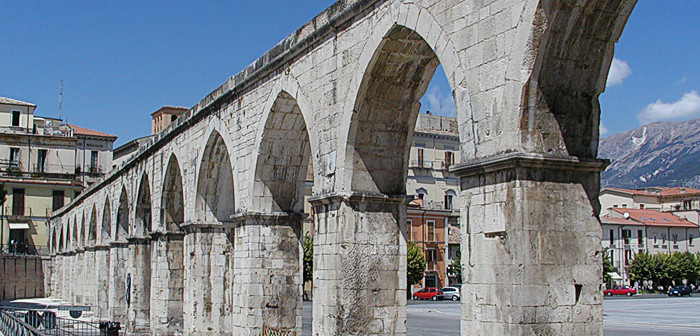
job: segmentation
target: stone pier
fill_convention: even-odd
[[[406,242],[405,238],[406,206],[410,199],[405,196],[394,197],[383,195],[351,193],[321,196],[310,199],[314,210],[314,242],[313,335],[406,335]]]
[[[233,334],[254,336],[261,334],[263,325],[300,334],[302,325],[302,263],[301,228],[303,216],[299,214],[277,213],[242,213],[232,217],[236,228],[235,255],[246,257],[235,263],[234,304],[237,313],[233,327]]]

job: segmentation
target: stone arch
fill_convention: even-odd
[[[158,258],[156,262],[165,266],[167,276],[157,280],[166,288],[152,301],[167,307],[165,311],[166,323],[159,324],[157,328],[167,330],[168,333],[182,333],[184,325],[184,283],[185,279],[184,264],[184,232],[181,227],[184,222],[184,207],[183,180],[177,156],[173,152],[166,166],[160,205],[161,213],[160,218],[162,227],[167,231],[159,239],[157,243],[160,248],[153,254]],[[161,248],[164,243],[165,249]],[[160,252],[164,250],[164,255]]]
[[[117,211],[116,224],[116,232],[115,239],[121,242],[125,241],[129,233],[129,207],[128,194],[125,186],[123,186],[119,200],[119,203]]]
[[[88,228],[87,241],[86,245],[94,246],[97,242],[97,213],[96,204],[93,204],[89,219]]]
[[[355,125],[352,121],[355,117],[360,98],[367,87],[368,77],[365,73],[377,63],[377,55],[386,43],[390,33],[400,27],[412,32],[424,42],[426,46],[432,50],[434,61],[439,60],[438,64],[442,66],[449,84],[455,104],[459,130],[461,157],[462,162],[474,158],[476,150],[474,135],[470,89],[465,78],[466,73],[454,45],[449,39],[449,35],[428,10],[413,3],[401,3],[398,7],[380,17],[371,29],[372,33],[366,41],[354,72],[363,75],[354,77],[350,83],[348,98],[343,108],[343,117],[345,121],[338,132],[348,135],[347,141],[339,142],[337,161],[335,165],[338,169],[342,189],[347,190],[351,188],[354,171],[353,159],[354,155],[353,140],[356,133]],[[432,65],[425,74],[429,83],[435,70]],[[425,87],[420,88],[419,99],[427,87],[427,82]],[[420,16],[420,20],[415,19]]]
[[[386,34],[374,53],[358,90],[348,136],[346,162],[352,167],[350,189],[355,191],[389,195],[404,195],[410,142],[420,105],[418,101],[422,96],[439,62],[438,58],[432,48],[418,33],[404,26],[394,25]]]
[[[265,122],[258,149],[258,157],[255,172],[255,184],[262,185],[262,194],[254,196],[260,198],[261,205],[265,212],[303,212],[305,188],[305,184],[311,158],[311,145],[305,120],[295,98],[285,91],[281,91],[276,97]]]
[[[72,248],[76,250],[79,246],[79,226],[78,221],[76,216],[74,214],[73,218],[72,237]]]
[[[163,181],[163,189],[161,199],[161,222],[163,228],[167,231],[181,231],[180,226],[184,221],[184,205],[183,180],[178,159],[175,154],[171,154],[170,158],[168,162]]]
[[[110,203],[108,195],[105,200],[102,217],[101,232],[100,234],[101,244],[107,244],[113,239],[112,235],[111,216],[111,208]]]
[[[148,175],[144,173],[141,178],[139,185],[136,204],[135,205],[135,219],[133,235],[139,237],[143,237],[152,231],[151,195]]]
[[[556,4],[550,0],[529,4],[531,25],[523,25],[523,29],[542,31],[540,40],[534,41],[519,39],[520,44],[531,43],[527,47],[533,55],[521,55],[523,62],[512,65],[529,64],[531,71],[529,78],[524,79],[520,110],[521,139],[526,151],[545,154],[564,155],[593,159],[597,157],[600,109],[598,97],[604,91],[608,72],[613,57],[614,45],[619,38],[636,1],[609,1],[593,0],[585,1],[586,10],[581,10],[580,4],[566,3]],[[517,69],[508,69],[512,72]]]
[[[213,131],[209,137],[204,150],[201,161],[197,183],[197,191],[195,205],[195,216],[197,221],[207,223],[222,223],[230,220],[230,216],[234,214],[235,210],[234,185],[233,180],[233,172],[228,150],[223,138],[217,131]]]

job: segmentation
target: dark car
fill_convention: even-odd
[[[678,297],[685,295],[692,296],[692,288],[689,286],[675,286],[668,291],[668,296],[680,296]]]

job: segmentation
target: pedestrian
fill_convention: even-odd
[[[16,254],[17,250],[16,242],[13,240],[11,240],[10,245],[10,249],[12,254]]]

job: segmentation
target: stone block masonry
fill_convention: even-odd
[[[301,274],[300,229],[307,172],[313,179],[314,269],[313,335],[405,335],[406,175],[410,145],[421,98],[438,64],[445,70],[456,108],[462,161],[451,169],[461,176],[461,193],[466,202],[462,210],[462,335],[602,335],[599,242],[598,172],[605,164],[596,160],[600,111],[597,96],[603,91],[614,48],[636,0],[340,0],[310,21],[208,95],[137,151],[136,155],[53,214],[49,228],[52,257],[46,269],[47,294],[78,304],[94,305],[100,317],[122,322],[127,335],[257,335],[265,326],[290,331],[300,331]]]
[[[39,298],[45,295],[45,285],[44,281],[45,273],[45,267],[49,267],[50,261],[47,257],[29,256],[14,256],[4,255],[0,257],[0,300],[11,300],[29,298]]]

